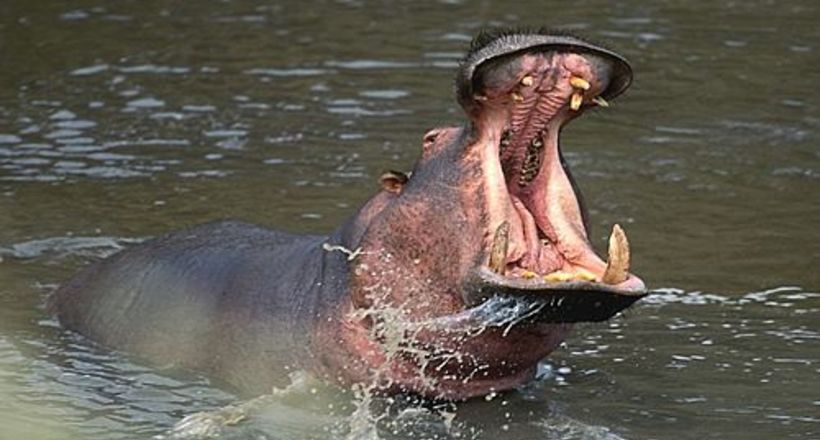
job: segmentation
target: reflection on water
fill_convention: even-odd
[[[99,439],[186,435],[181,421],[192,414],[231,415],[230,408],[247,408],[245,419],[223,417],[220,438],[812,438],[820,436],[817,390],[819,285],[816,218],[820,218],[820,119],[815,58],[820,46],[820,6],[807,2],[654,2],[581,2],[556,7],[524,0],[515,4],[483,1],[408,2],[318,1],[292,5],[239,0],[204,4],[196,2],[31,2],[7,0],[0,7],[0,272],[0,438]],[[409,169],[426,128],[462,120],[452,95],[452,73],[475,30],[487,24],[517,24],[559,25],[605,41],[632,60],[636,71],[635,87],[609,109],[588,115],[567,129],[562,146],[591,211],[594,244],[603,245],[612,222],[628,228],[637,272],[661,291],[609,323],[579,326],[567,344],[541,365],[539,380],[514,392],[445,406],[370,395],[366,389],[339,390],[298,377],[292,387],[271,392],[258,401],[243,401],[218,384],[188,373],[147,366],[62,330],[41,310],[45,295],[84,264],[154,235],[216,218],[239,218],[298,231],[330,231],[370,194],[382,169]]]

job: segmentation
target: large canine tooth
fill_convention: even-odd
[[[516,92],[512,92],[510,95],[514,102],[523,102],[524,100],[524,98],[521,94]]]
[[[630,256],[629,244],[625,233],[619,225],[615,224],[609,239],[608,258],[607,266],[602,279],[603,283],[615,285],[623,282],[627,280],[629,276]]]
[[[504,275],[506,264],[506,257],[508,249],[509,237],[509,232],[510,226],[508,221],[504,221],[496,229],[490,254],[489,267],[492,271],[501,275]]]
[[[580,93],[576,92],[572,94],[571,98],[570,107],[573,111],[577,111],[580,107],[583,101],[583,95]]]
[[[532,76],[526,76],[521,79],[521,84],[527,87],[532,86],[534,82],[534,80]]]

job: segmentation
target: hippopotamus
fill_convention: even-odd
[[[591,108],[603,107],[627,89],[632,79],[632,68],[620,54],[574,36],[537,31],[485,31],[476,37],[456,73],[456,97],[467,118],[462,126],[434,128],[423,135],[420,156],[409,174],[391,170],[380,177],[380,188],[360,209],[329,236],[293,234],[237,221],[217,221],[171,233],[128,248],[85,268],[53,293],[48,306],[62,325],[109,348],[131,353],[151,363],[200,372],[241,393],[261,394],[287,382],[289,373],[298,370],[345,386],[364,385],[382,393],[404,393],[437,399],[463,399],[514,388],[534,379],[538,363],[563,342],[576,322],[607,320],[648,293],[643,280],[630,272],[630,247],[623,229],[614,224],[606,259],[599,257],[590,242],[587,210],[558,143],[563,126]]]

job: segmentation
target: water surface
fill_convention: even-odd
[[[820,6],[807,2],[572,2],[409,1],[201,2],[126,1],[37,2],[5,0],[0,11],[0,438],[63,439],[147,438],[173,435],[172,427],[187,415],[243,403],[227,389],[192,373],[152,368],[64,331],[41,309],[46,295],[83,265],[156,234],[218,218],[237,218],[294,231],[329,232],[376,190],[376,179],[384,169],[408,169],[419,152],[421,135],[430,127],[458,123],[463,119],[451,93],[454,69],[476,31],[486,25],[546,25],[568,29],[606,43],[631,60],[637,75],[632,89],[609,109],[586,115],[566,130],[562,145],[591,209],[594,243],[602,249],[611,224],[621,222],[631,238],[635,270],[662,292],[608,323],[579,326],[572,339],[542,365],[540,379],[523,389],[486,399],[439,407],[370,397],[366,393],[331,388],[302,377],[255,406],[246,420],[220,431],[223,438],[667,438],[820,438],[820,202],[820,121],[817,58],[820,47]]]

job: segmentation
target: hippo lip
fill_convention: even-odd
[[[631,70],[622,57],[579,40],[567,37],[554,44],[538,40],[527,46],[526,39],[512,37],[493,40],[500,52],[490,57],[488,48],[480,48],[462,65],[462,76],[469,72],[468,86],[459,90],[460,101],[472,118],[477,145],[481,148],[489,211],[489,226],[486,236],[487,262],[472,273],[464,296],[467,305],[474,305],[493,295],[523,296],[552,304],[539,314],[539,319],[554,322],[595,321],[609,318],[646,294],[644,282],[629,271],[630,255],[628,240],[620,226],[614,225],[610,240],[608,261],[600,259],[588,239],[587,217],[579,193],[560,150],[559,135],[564,125],[590,108],[608,106],[608,101],[624,91],[631,81]],[[466,98],[464,88],[472,94],[472,101]]]
[[[579,281],[553,282],[544,282],[506,277],[500,275],[483,266],[475,271],[468,282],[470,293],[467,297],[471,306],[479,304],[495,296],[517,297],[537,303],[538,312],[533,314],[533,320],[544,323],[600,322],[608,319],[630,306],[638,300],[648,295],[646,289],[631,289],[594,282]]]

